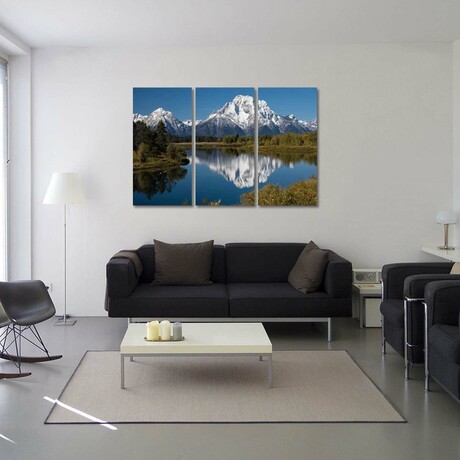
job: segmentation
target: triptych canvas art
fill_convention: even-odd
[[[259,88],[256,95],[255,88],[195,88],[195,115],[193,119],[193,88],[133,88],[133,205],[144,206],[149,205],[248,206],[318,206],[318,172],[317,163],[318,97],[316,88]]]

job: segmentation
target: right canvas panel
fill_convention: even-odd
[[[317,88],[258,88],[258,180],[259,184],[258,197],[258,206],[318,206],[318,145],[317,141],[318,119],[318,93]]]

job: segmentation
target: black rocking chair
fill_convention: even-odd
[[[50,356],[35,325],[48,319],[55,315],[56,310],[45,285],[42,281],[36,280],[32,281],[0,282],[0,358],[12,361],[19,371],[15,373],[0,373],[0,379],[7,379],[25,377],[32,374],[28,372],[21,372],[21,362],[31,363],[49,361],[60,359],[62,355]],[[34,357],[22,356],[21,343],[23,338],[46,354],[46,356]]]

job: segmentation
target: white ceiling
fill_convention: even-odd
[[[460,0],[0,0],[0,24],[31,47],[72,46],[191,46],[274,44],[290,45],[326,43],[379,43],[453,41],[460,38]]]

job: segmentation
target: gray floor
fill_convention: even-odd
[[[346,349],[366,373],[408,420],[408,424],[269,424],[239,425],[118,425],[116,432],[100,426],[44,425],[44,421],[52,405],[42,397],[57,398],[86,350],[106,350],[117,349],[127,325],[127,321],[105,318],[80,318],[74,327],[53,327],[52,321],[42,324],[40,330],[51,352],[63,352],[63,360],[48,363],[24,365],[25,369],[33,372],[32,376],[21,380],[0,381],[0,459],[125,459],[254,459],[354,459],[460,459],[460,406],[434,383],[431,393],[425,393],[423,386],[423,368],[414,368],[412,380],[406,382],[403,378],[402,359],[389,348],[385,359],[381,359],[379,341],[380,333],[378,329],[359,329],[357,321],[349,319],[334,320],[334,341],[328,345],[324,332],[309,324],[270,324],[266,326],[275,350],[329,349]],[[0,371],[7,372],[12,368],[10,363],[0,362]],[[346,398],[346,394],[338,394],[336,398]]]

